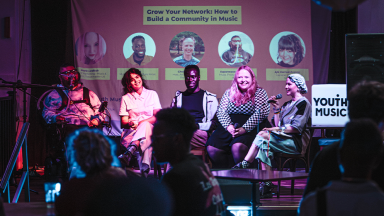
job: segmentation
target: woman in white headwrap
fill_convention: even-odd
[[[291,96],[291,100],[287,101],[280,107],[279,102],[274,95],[269,98],[273,107],[274,115],[272,119],[273,128],[264,128],[263,131],[260,131],[254,140],[252,145],[248,153],[243,161],[237,164],[234,168],[247,168],[254,159],[259,159],[262,163],[262,168],[267,170],[271,168],[271,159],[274,153],[301,154],[304,148],[302,140],[309,140],[309,130],[311,114],[311,105],[307,98],[302,95],[308,92],[304,77],[298,74],[292,74],[287,77],[285,88],[287,96]]]

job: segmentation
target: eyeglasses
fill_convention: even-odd
[[[75,69],[71,70],[70,70],[63,72],[61,72],[60,75],[64,76],[68,76],[67,77],[72,74],[76,74],[77,72],[77,70]]]

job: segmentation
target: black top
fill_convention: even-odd
[[[203,101],[204,93],[205,91],[200,89],[200,91],[193,93],[183,92],[182,97],[182,105],[181,107],[187,110],[195,119],[195,123],[202,123],[202,119],[204,118]]]
[[[217,180],[212,174],[206,164],[190,153],[184,160],[177,164],[168,172],[163,176],[162,183],[168,186],[174,198],[174,202],[175,210],[172,215],[178,216],[181,215],[186,216],[191,215],[208,216],[224,215],[223,197]]]

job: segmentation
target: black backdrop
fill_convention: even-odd
[[[70,11],[70,0],[41,0],[37,1],[31,1],[31,24],[32,58],[32,83],[46,85],[50,85],[59,83],[58,73],[60,65],[67,63],[73,64],[74,62],[72,31]],[[28,136],[28,153],[30,165],[38,164],[43,166],[46,155],[47,140],[46,137],[46,129],[43,124],[43,119],[37,112],[36,103],[38,102],[31,98],[29,119],[30,125]],[[32,95],[38,97],[49,89],[32,89]]]

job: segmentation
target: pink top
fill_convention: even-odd
[[[161,109],[161,107],[158,95],[155,91],[147,89],[143,87],[142,95],[140,95],[135,92],[131,93],[128,93],[122,97],[120,109],[119,114],[121,116],[129,116],[131,121],[132,121],[136,124],[141,121],[149,118],[153,116],[153,110],[157,109]]]

